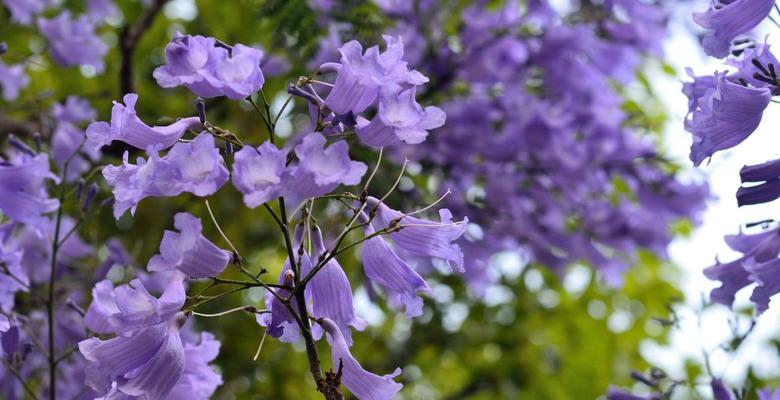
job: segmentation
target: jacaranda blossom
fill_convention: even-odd
[[[710,294],[711,301],[731,307],[734,300],[736,292],[751,283],[750,277],[751,273],[747,269],[747,265],[757,271],[759,277],[761,271],[760,264],[768,262],[778,257],[780,250],[780,230],[774,228],[755,234],[743,234],[726,236],[725,241],[730,248],[743,254],[743,256],[733,261],[725,263],[719,263],[703,270],[707,278],[720,281],[723,285],[712,290]]]
[[[368,323],[356,316],[350,283],[344,271],[336,259],[332,258],[316,273],[307,286],[310,290],[312,302],[311,316],[315,318],[328,318],[336,324],[342,333],[347,344],[351,346],[352,340],[350,326],[361,332]],[[315,227],[312,233],[312,246],[315,261],[326,250],[320,229]],[[323,331],[316,327],[311,328],[318,339]]]
[[[29,286],[29,277],[22,267],[21,260],[22,262],[23,251],[17,247],[12,238],[15,223],[7,222],[0,226],[0,264],[4,265],[5,269],[0,272],[0,311],[7,314],[13,310],[15,301],[15,294],[19,291],[27,291]],[[7,317],[4,322],[7,323]]]
[[[172,390],[184,371],[185,355],[179,331],[185,318],[182,313],[177,318],[140,329],[129,336],[120,336],[107,340],[92,338],[80,342],[78,347],[81,353],[91,364],[87,369],[87,384],[98,393],[107,394],[115,387],[114,395],[145,396],[149,399],[164,399]]]
[[[168,286],[158,299],[150,294],[140,279],[135,279],[128,283],[114,288],[111,282],[106,280],[97,283],[92,291],[93,300],[85,315],[84,321],[91,330],[98,333],[115,333],[120,334],[157,324],[170,320],[180,309],[185,302],[186,296],[182,277],[171,281]]]
[[[340,49],[341,57],[340,64],[333,64],[323,65],[324,70],[337,70],[338,74],[334,86],[326,99],[326,104],[330,109],[338,114],[344,114],[350,112],[357,114],[363,111],[375,102],[381,88],[396,93],[402,89],[403,85],[422,85],[429,79],[417,71],[409,69],[406,62],[402,60],[404,52],[404,44],[400,38],[385,35],[383,37],[387,44],[386,50],[380,54],[378,46],[371,47],[363,53],[362,45],[356,41],[347,42]]]
[[[183,338],[185,359],[184,370],[181,377],[165,399],[172,400],[209,400],[216,390],[222,383],[221,375],[214,370],[209,364],[219,355],[220,343],[211,333],[202,332],[197,342],[190,340],[185,335]]]
[[[693,18],[698,25],[708,30],[703,39],[703,46],[706,53],[712,56],[720,58],[726,57],[729,53],[731,42],[740,35],[749,32],[768,16],[774,4],[774,0],[712,0],[710,7],[706,12],[694,13]]]
[[[385,291],[390,303],[398,307],[404,306],[406,317],[415,317],[422,314],[423,301],[418,295],[422,293],[430,293],[431,289],[420,275],[390,247],[382,237],[376,236],[362,243],[361,259],[367,280],[371,283],[375,283],[381,286]],[[377,232],[370,224],[365,227],[365,235],[369,236]],[[368,217],[364,215],[360,222],[364,223],[368,221]]]
[[[44,11],[51,1],[52,0],[3,0],[3,4],[7,7],[11,14],[11,20],[21,25],[30,25],[36,15]]]
[[[323,318],[319,323],[330,336],[331,352],[331,357],[333,364],[333,369],[337,370],[340,364],[343,369],[342,382],[350,391],[353,395],[362,400],[390,400],[402,389],[403,385],[392,380],[402,372],[399,367],[391,374],[380,376],[364,370],[359,363],[352,355],[340,328],[331,319]]]
[[[234,154],[232,169],[232,183],[243,195],[244,202],[247,207],[254,208],[270,200],[283,195],[285,187],[282,183],[282,176],[284,172],[287,155],[286,151],[281,150],[268,141],[256,148],[247,145]]]
[[[24,64],[7,65],[0,60],[0,88],[2,88],[2,96],[7,101],[12,101],[17,99],[22,89],[24,89],[30,82],[29,77],[25,74]]]
[[[211,135],[202,133],[191,142],[178,143],[162,158],[156,153],[159,147],[150,147],[148,161],[138,156],[137,164],[129,164],[127,151],[123,159],[123,164],[119,166],[105,166],[102,172],[107,182],[113,189],[115,199],[114,206],[114,215],[117,219],[129,208],[133,214],[138,202],[149,196],[175,196],[184,192],[189,192],[202,197],[215,193],[228,180],[228,172]]]
[[[749,274],[749,279],[757,284],[751,295],[750,299],[756,306],[756,310],[757,314],[761,314],[769,308],[770,297],[780,292],[780,258],[775,258],[765,262],[757,262],[752,258],[745,261],[744,267]]]
[[[459,246],[454,242],[464,234],[468,222],[467,218],[459,222],[452,221],[452,213],[447,209],[439,209],[441,222],[435,222],[416,218],[392,209],[373,197],[369,197],[367,203],[369,207],[376,208],[378,221],[376,226],[381,229],[391,227],[391,223],[402,229],[389,235],[395,245],[411,256],[439,259],[445,261],[454,271],[463,272],[463,255]]]
[[[722,73],[717,73],[714,83],[714,87],[709,88],[701,98],[697,99],[698,107],[685,122],[685,129],[693,134],[690,158],[696,166],[716,152],[733,147],[745,140],[759,125],[764,110],[770,102],[771,94],[770,89],[748,87],[732,82]]]
[[[144,123],[136,114],[135,107],[138,97],[135,93],[124,94],[123,100],[125,104],[114,102],[110,124],[105,122],[95,122],[89,125],[86,132],[89,141],[87,145],[97,148],[111,144],[115,140],[121,141],[137,148],[145,150],[150,146],[158,145],[164,149],[172,146],[190,129],[201,127],[200,119],[196,116],[181,119],[168,126],[150,126]]]
[[[0,211],[13,221],[27,224],[42,233],[48,225],[48,218],[44,215],[55,211],[60,203],[55,199],[48,197],[45,186],[45,181],[50,179],[56,181],[57,177],[49,171],[49,161],[47,155],[41,154],[33,157],[24,155],[16,157],[9,162],[0,160]]]
[[[236,44],[229,50],[222,46],[218,46],[215,39],[201,36],[190,36],[177,33],[165,49],[166,65],[157,68],[154,72],[154,76],[160,86],[167,88],[185,86],[198,96],[205,97],[225,96],[234,100],[240,100],[261,89],[265,79],[259,66],[264,52],[247,46]]]
[[[160,254],[154,256],[149,260],[148,271],[163,271],[176,269],[193,278],[204,278],[218,275],[224,270],[231,258],[231,253],[218,247],[201,234],[202,229],[201,220],[186,212],[180,212],[175,215],[174,225],[180,232],[165,230],[160,246]]]
[[[382,91],[379,98],[378,112],[371,122],[364,126],[358,126],[357,133],[362,142],[372,146],[379,147],[403,143],[412,144],[422,143],[428,135],[428,130],[438,128],[445,124],[446,114],[436,106],[421,107],[415,99],[415,88],[413,87],[399,93],[394,93],[390,91]]]
[[[323,195],[333,191],[339,184],[350,185],[359,184],[361,178],[367,170],[367,166],[363,162],[353,161],[349,158],[349,150],[346,141],[339,141],[326,147],[326,139],[322,134],[314,132],[305,135],[302,142],[295,147],[294,151],[298,159],[298,164],[290,168],[284,183],[287,187],[287,191],[297,200]]]
[[[68,10],[62,12],[57,16],[51,19],[38,19],[38,27],[49,43],[49,48],[52,58],[62,66],[88,65],[94,67],[97,73],[102,73],[104,69],[104,57],[108,50],[108,46],[96,35],[94,22],[86,15],[82,15],[77,18],[71,16]]]

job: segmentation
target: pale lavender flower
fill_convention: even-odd
[[[214,138],[208,134],[201,134],[191,142],[175,144],[165,157],[160,158],[156,151],[157,147],[150,147],[148,161],[138,156],[136,165],[128,163],[128,153],[126,152],[121,166],[106,166],[102,173],[109,185],[112,186],[115,199],[114,208],[114,215],[117,219],[129,208],[133,214],[138,203],[147,196],[175,196],[187,191],[201,197],[210,195],[217,191],[228,180],[228,174],[218,150],[214,145]]]
[[[464,234],[468,222],[467,218],[459,222],[453,222],[451,212],[447,209],[439,209],[440,223],[411,217],[390,208],[373,197],[368,197],[368,206],[376,208],[378,220],[377,225],[382,229],[394,226],[400,227],[400,230],[389,235],[396,246],[412,256],[439,259],[444,261],[455,271],[463,272],[463,255],[459,246],[453,243]]]
[[[694,135],[690,158],[696,166],[706,159],[712,156],[715,152],[733,147],[745,140],[759,125],[764,110],[770,102],[771,96],[770,90],[766,88],[755,88],[742,86],[727,79],[724,73],[716,73],[715,87],[706,91],[704,95],[697,100],[698,107],[685,122],[685,128]]]
[[[307,133],[302,142],[295,147],[295,153],[299,161],[297,165],[289,169],[289,177],[285,176],[285,182],[287,189],[297,199],[303,199],[326,194],[332,191],[340,184],[349,185],[356,185],[367,170],[367,166],[363,162],[353,161],[349,158],[348,144],[344,141],[335,142],[326,148],[326,138],[319,133]]]
[[[706,12],[694,13],[693,18],[696,23],[708,31],[703,40],[703,46],[706,53],[717,58],[726,57],[729,53],[731,42],[740,35],[748,32],[754,28],[770,14],[775,0],[730,0],[724,1],[712,0],[710,7]]]
[[[279,149],[268,141],[256,148],[247,145],[235,153],[232,168],[232,183],[243,195],[244,202],[247,207],[254,208],[278,196],[283,195],[285,188],[282,182],[282,176],[285,170],[287,152]]]
[[[208,400],[222,383],[221,375],[208,365],[219,355],[220,343],[211,333],[202,332],[197,343],[183,336],[184,348],[184,369],[182,375],[165,399],[172,400]]]
[[[43,231],[48,225],[48,219],[43,215],[55,211],[60,203],[55,199],[49,198],[44,184],[47,179],[58,181],[57,177],[49,171],[49,163],[47,155],[41,154],[34,157],[18,156],[11,163],[0,160],[0,209],[9,219],[28,225],[39,231]]]
[[[179,232],[166,230],[160,244],[160,254],[154,256],[150,259],[147,269],[151,271],[166,271],[176,269],[193,278],[205,278],[218,275],[224,270],[231,258],[231,253],[218,247],[201,234],[202,229],[201,220],[186,212],[180,212],[175,215],[174,225]]]
[[[337,70],[338,74],[335,83],[326,100],[326,104],[330,109],[339,114],[344,114],[351,111],[356,114],[363,111],[375,102],[381,89],[397,92],[401,90],[404,85],[420,85],[427,82],[428,78],[417,71],[409,69],[406,62],[402,60],[404,52],[403,41],[399,38],[386,35],[383,37],[387,45],[386,51],[380,53],[378,46],[371,47],[363,53],[362,45],[356,41],[347,42],[340,48],[341,58],[340,64],[326,64],[322,65],[322,70]]]
[[[4,265],[8,272],[0,272],[0,310],[4,313],[10,313],[13,309],[15,301],[15,294],[19,291],[27,291],[30,283],[29,277],[23,268],[21,264],[23,253],[12,240],[12,236],[14,228],[14,223],[8,222],[0,225],[0,264]]]
[[[3,0],[3,4],[8,8],[11,13],[11,20],[21,25],[30,25],[32,22],[34,17],[44,11],[48,5],[49,1],[45,0]]]
[[[90,338],[79,343],[79,351],[91,363],[87,370],[87,384],[98,393],[107,394],[114,388],[117,395],[142,396],[151,399],[163,399],[168,395],[181,377],[185,366],[185,355],[179,331],[186,317],[180,313],[176,318],[154,325],[142,328],[128,336],[119,336],[105,341],[95,338]]]
[[[159,145],[163,148],[171,147],[190,129],[194,129],[201,126],[198,116],[183,118],[168,126],[150,126],[144,123],[136,114],[135,107],[138,97],[135,93],[124,94],[123,100],[125,104],[114,102],[110,124],[105,122],[95,122],[89,125],[86,132],[89,141],[88,145],[96,149],[110,144],[115,140],[121,141],[140,149],[146,150],[150,146]]]
[[[264,77],[260,67],[263,52],[257,49],[239,44],[232,46],[231,50],[216,45],[216,39],[199,36],[182,35],[178,32],[167,46],[165,51],[167,64],[157,68],[153,74],[159,85],[166,88],[181,86],[185,86],[198,96],[205,97],[225,96],[234,100],[243,99],[262,88]]]
[[[96,73],[102,73],[104,69],[104,57],[108,50],[108,46],[96,35],[94,24],[87,15],[82,15],[77,18],[73,18],[68,10],[62,12],[57,16],[51,19],[38,19],[38,28],[49,43],[49,49],[53,59],[62,66],[89,65],[95,68]]]
[[[347,345],[351,346],[352,340],[350,326],[359,331],[365,329],[367,323],[356,316],[350,283],[344,271],[334,257],[318,271],[307,285],[307,289],[310,289],[312,305],[311,316],[315,318],[329,318],[337,325],[344,336]],[[326,249],[323,242],[322,233],[319,228],[315,226],[312,233],[312,247],[315,259],[321,256]],[[316,340],[322,335],[322,330],[316,326],[312,328]]]
[[[29,78],[25,73],[24,64],[7,65],[0,60],[0,86],[2,89],[3,98],[7,101],[12,101],[17,99],[22,89],[26,87],[30,82]]]
[[[88,327],[96,333],[115,333],[120,334],[168,321],[178,312],[184,303],[186,298],[182,274],[176,279],[171,280],[159,298],[151,295],[141,280],[135,279],[127,284],[114,287],[110,281],[106,280],[97,283],[93,289],[93,300],[88,309],[84,320]]]
[[[72,95],[67,97],[64,103],[55,103],[51,109],[51,115],[58,123],[67,122],[74,123],[79,123],[87,121],[92,121],[96,118],[97,114],[87,99],[73,95]]]
[[[726,64],[736,67],[737,71],[728,77],[733,81],[745,82],[756,88],[767,87],[772,87],[772,75],[780,72],[780,64],[777,59],[770,50],[770,46],[766,43],[757,43],[754,48],[746,48],[738,58],[730,58]]]
[[[91,19],[97,23],[103,22],[106,18],[115,17],[121,14],[119,8],[114,4],[113,0],[87,0],[87,12]]]
[[[338,369],[340,364],[343,368],[342,383],[348,388],[353,395],[362,400],[388,400],[393,398],[404,386],[393,379],[401,373],[400,367],[391,374],[380,376],[364,370],[357,360],[352,356],[347,343],[338,325],[328,318],[323,318],[320,322],[323,328],[330,336],[331,356],[334,371]]]
[[[363,242],[362,246],[361,259],[366,276],[370,281],[383,287],[391,303],[398,307],[404,306],[406,317],[415,317],[422,314],[423,301],[417,294],[431,292],[430,288],[422,277],[403,260],[386,242],[382,237],[377,236]],[[367,225],[364,232],[367,237],[375,233],[373,226]],[[363,223],[367,222],[368,218],[364,213],[359,220]]]
[[[85,147],[81,145],[86,142],[86,136],[84,130],[79,128],[70,122],[62,121],[57,124],[52,134],[51,145],[52,155],[55,162],[62,171],[67,160],[68,166],[66,181],[73,181],[90,168],[90,161],[95,162],[100,158],[100,151],[90,147]],[[76,155],[77,150],[81,153]]]
[[[436,106],[421,107],[415,99],[415,86],[399,93],[388,91],[382,91],[379,98],[378,113],[367,125],[362,126],[358,125],[357,133],[360,140],[371,146],[378,147],[404,143],[409,144],[417,144],[423,142],[428,135],[428,131],[443,126],[446,118],[445,112]]]

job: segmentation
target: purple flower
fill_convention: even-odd
[[[17,99],[21,90],[27,86],[30,82],[29,78],[25,73],[24,64],[7,65],[0,60],[0,86],[2,89],[3,98],[7,101],[12,101]]]
[[[89,65],[95,68],[97,73],[102,73],[104,69],[104,63],[103,59],[108,50],[108,46],[96,35],[94,24],[87,15],[82,15],[75,19],[71,17],[70,11],[62,11],[58,16],[51,19],[38,19],[38,25],[39,29],[49,42],[49,48],[53,59],[62,66]]]
[[[171,319],[178,312],[185,301],[186,297],[182,275],[175,279],[171,280],[159,299],[151,295],[140,279],[134,279],[130,283],[114,288],[110,281],[106,280],[97,283],[93,289],[93,300],[85,316],[85,322],[90,329],[97,333],[114,333],[121,334],[167,321]]]
[[[768,16],[774,4],[774,0],[728,0],[724,1],[712,0],[710,7],[706,12],[694,13],[693,18],[696,23],[708,31],[703,40],[703,46],[707,54],[719,58],[727,57],[732,40],[738,36],[751,30]]]
[[[12,240],[12,236],[14,227],[14,223],[5,223],[0,226],[0,264],[5,266],[3,272],[0,272],[0,310],[4,313],[10,313],[13,309],[15,301],[15,294],[19,291],[27,291],[30,283],[28,275],[24,270],[21,264],[23,253]]]
[[[51,109],[51,114],[58,123],[66,122],[73,123],[78,123],[86,121],[93,121],[96,117],[96,112],[91,106],[88,100],[74,95],[72,95],[67,97],[64,103],[55,103]]]
[[[762,389],[757,392],[758,398],[760,400],[780,400],[780,390],[776,389]]]
[[[697,167],[705,159],[712,156],[715,152],[733,147],[745,140],[758,126],[761,120],[763,111],[767,106],[771,98],[770,90],[766,88],[758,88],[746,87],[732,82],[726,78],[724,73],[716,73],[715,86],[707,90],[704,95],[697,100],[698,107],[685,122],[685,128],[694,135],[690,158]]]
[[[397,226],[400,230],[390,234],[394,244],[411,256],[432,258],[444,260],[454,270],[463,272],[463,255],[459,246],[453,242],[462,236],[465,231],[468,219],[458,222],[453,222],[451,212],[447,209],[439,209],[440,223],[420,219],[406,215],[390,208],[373,197],[368,197],[368,206],[376,208],[379,221],[378,225],[381,229]]]
[[[181,377],[185,366],[185,355],[179,331],[185,317],[182,313],[177,318],[140,329],[130,336],[119,336],[105,341],[95,338],[90,338],[79,343],[79,350],[91,364],[87,369],[87,384],[99,393],[106,394],[115,388],[114,395],[145,396],[150,399],[163,399],[168,395]]]
[[[768,181],[780,178],[780,158],[760,164],[745,166],[740,170],[740,177],[742,182],[757,182]]]
[[[110,124],[105,122],[94,122],[88,126],[86,133],[89,140],[88,144],[96,149],[110,144],[115,140],[121,141],[140,149],[146,150],[150,146],[159,145],[163,148],[171,147],[190,129],[194,129],[201,126],[199,118],[195,117],[183,118],[168,126],[147,126],[136,114],[135,107],[138,97],[135,93],[124,94],[123,100],[125,104],[114,102]]]
[[[166,230],[160,244],[160,254],[156,255],[151,258],[147,267],[149,271],[164,271],[176,269],[193,278],[205,278],[218,275],[224,270],[231,258],[231,253],[218,247],[201,234],[202,228],[200,219],[186,212],[176,213],[174,225],[180,232]]]
[[[334,322],[327,318],[323,318],[319,323],[330,336],[331,354],[334,370],[338,369],[340,364],[343,368],[342,382],[356,398],[364,400],[391,400],[402,389],[403,385],[392,380],[402,372],[399,367],[391,374],[380,376],[364,370],[350,352],[349,347],[339,327]]]
[[[260,325],[266,327],[269,335],[286,343],[293,343],[297,341],[299,337],[299,327],[294,317],[279,299],[279,297],[284,298],[290,296],[294,281],[295,275],[287,259],[277,282],[284,288],[270,289],[267,290],[265,296],[265,304],[270,313],[260,314],[256,314],[256,322]],[[304,253],[301,262],[301,275],[305,276],[311,270],[312,266],[310,258]],[[297,303],[293,301],[291,304],[294,310],[298,311]],[[304,294],[310,297],[311,289],[307,287]],[[274,290],[275,295],[269,291]]]
[[[340,49],[342,63],[334,65],[324,64],[322,68],[326,70],[335,69],[339,72],[333,87],[326,100],[326,105],[337,114],[345,114],[351,112],[358,114],[373,104],[376,100],[381,89],[397,92],[401,90],[403,84],[410,85],[421,85],[429,80],[416,70],[409,70],[406,62],[402,61],[404,50],[403,42],[400,38],[384,35],[383,37],[387,45],[385,52],[380,53],[378,46],[371,47],[363,53],[362,45],[356,41],[347,42]]]
[[[139,157],[136,165],[128,163],[128,155],[126,151],[121,166],[106,166],[102,173],[109,185],[112,186],[115,199],[114,208],[114,215],[117,219],[129,208],[133,214],[138,202],[149,196],[175,196],[184,192],[189,192],[202,197],[215,193],[228,180],[228,172],[211,135],[202,133],[191,142],[175,144],[165,157],[160,158],[155,150],[160,147],[149,147],[149,161]]]
[[[243,99],[262,88],[264,77],[260,67],[263,51],[239,44],[232,46],[231,50],[216,45],[216,39],[199,36],[185,36],[177,33],[165,49],[167,64],[157,68],[154,72],[154,76],[160,86],[167,88],[179,86],[185,86],[198,96],[205,97],[225,96],[234,100]]]
[[[87,12],[91,19],[97,23],[103,22],[106,18],[120,15],[120,10],[114,3],[112,0],[87,0]]]
[[[769,308],[770,297],[779,292],[780,292],[780,259],[775,258],[765,262],[757,262],[752,258],[745,261],[743,265],[746,271],[750,274],[749,279],[758,284],[753,291],[750,299],[756,306],[757,314],[761,314]]]
[[[208,364],[219,355],[220,343],[211,333],[202,332],[198,343],[184,339],[184,369],[181,377],[166,398],[170,400],[208,400],[222,383],[221,375],[212,369]]]
[[[90,168],[90,162],[87,160],[97,161],[100,156],[100,151],[92,148],[81,146],[86,140],[85,131],[77,127],[72,122],[61,121],[57,125],[52,135],[51,144],[52,155],[57,166],[63,171],[65,162],[69,161],[66,179],[68,181],[73,181]],[[78,150],[84,155],[74,155]]]
[[[406,317],[415,317],[422,314],[423,301],[417,294],[422,293],[430,293],[431,289],[422,277],[407,264],[386,242],[383,238],[377,236],[363,242],[362,246],[361,259],[366,276],[371,282],[378,284],[386,291],[391,303],[399,307],[404,305]],[[365,231],[366,237],[375,233],[373,226],[367,225]],[[363,214],[360,222],[368,222],[368,217]]]
[[[415,101],[415,86],[397,94],[389,91],[382,91],[379,100],[378,112],[371,122],[364,126],[358,126],[357,133],[359,137],[364,143],[376,147],[405,143],[410,144],[417,144],[423,142],[428,135],[428,130],[439,128],[444,124],[446,117],[445,113],[437,107],[431,106],[423,108]]]
[[[738,188],[736,195],[738,206],[751,205],[770,202],[780,197],[780,179],[774,179],[757,185],[747,186],[742,186]]]
[[[711,91],[716,87],[716,76],[710,75],[700,76],[696,76],[691,68],[686,68],[686,72],[693,80],[693,82],[684,82],[682,91],[688,99],[688,113],[689,115],[699,108],[699,99],[700,99]]]
[[[44,0],[3,0],[3,4],[8,8],[11,13],[11,20],[21,25],[29,25],[32,23],[33,17],[45,10],[48,5],[49,5],[50,1]]]
[[[348,145],[344,140],[332,144],[326,148],[326,138],[319,133],[307,133],[302,142],[295,147],[295,153],[299,161],[297,165],[289,170],[289,176],[284,179],[288,189],[298,200],[327,194],[341,184],[348,185],[356,185],[367,170],[367,166],[361,162],[350,160]]]
[[[720,379],[713,379],[711,382],[711,387],[713,394],[714,400],[732,400],[733,398],[729,391]]]
[[[273,144],[266,142],[256,148],[249,146],[244,147],[234,155],[232,177],[233,184],[243,195],[244,202],[247,207],[254,208],[266,202],[283,194],[284,188],[282,181],[287,155],[286,151],[280,150]]]
[[[18,157],[10,163],[0,161],[0,210],[8,217],[14,221],[29,225],[35,229],[41,231],[48,225],[48,219],[43,215],[55,211],[59,206],[59,202],[55,199],[49,198],[45,186],[45,180],[50,179],[57,181],[57,177],[49,171],[49,163],[48,158],[44,153],[33,157]]]
[[[721,281],[722,285],[711,292],[710,297],[713,302],[719,303],[730,307],[733,303],[736,292],[751,283],[749,278],[750,274],[746,268],[748,262],[755,268],[755,264],[765,263],[777,257],[780,252],[780,230],[772,229],[756,234],[746,234],[730,235],[725,237],[726,242],[730,248],[744,254],[739,259],[726,263],[719,262],[715,265],[704,269],[704,274],[708,279]]]
[[[739,58],[730,58],[726,63],[737,68],[737,71],[728,78],[734,81],[745,82],[756,88],[768,87],[771,89],[773,85],[767,82],[773,73],[780,72],[780,64],[770,50],[770,46],[765,43],[758,43],[754,47],[745,49]],[[757,75],[761,75],[763,79],[757,77]]]
[[[363,330],[366,326],[366,321],[356,317],[350,283],[344,271],[336,260],[332,258],[320,269],[307,285],[311,292],[312,306],[311,316],[315,318],[329,318],[336,324],[344,335],[346,343],[351,346],[352,342],[350,326],[359,331]],[[316,260],[326,249],[323,243],[321,230],[315,226],[312,235],[312,247]],[[322,331],[315,326],[312,331],[317,339],[321,336]]]

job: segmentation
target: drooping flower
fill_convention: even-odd
[[[770,45],[766,43],[758,43],[753,47],[746,48],[738,58],[728,58],[727,64],[733,66],[737,69],[729,78],[733,81],[745,82],[756,88],[767,87],[773,87],[771,76],[780,71],[780,64],[777,59],[770,50]]]
[[[772,201],[780,197],[780,179],[774,179],[757,185],[739,187],[736,195],[738,206],[751,205],[765,203]]]
[[[232,168],[232,183],[243,195],[244,202],[247,207],[254,208],[284,193],[285,187],[281,184],[287,156],[286,151],[280,150],[273,144],[266,142],[256,148],[247,145],[235,153]]]
[[[355,40],[345,43],[340,49],[341,57],[340,64],[332,64],[322,65],[324,70],[334,69],[338,71],[338,75],[331,91],[326,99],[326,104],[330,109],[338,114],[345,114],[351,111],[355,114],[362,112],[376,101],[381,89],[396,92],[400,91],[403,85],[422,85],[429,79],[417,71],[409,69],[406,62],[402,60],[404,52],[404,44],[400,38],[384,35],[383,37],[387,45],[386,51],[380,53],[378,46],[371,47],[363,53],[362,45]]]
[[[741,258],[727,263],[720,263],[704,269],[704,274],[708,279],[721,281],[722,285],[712,290],[710,294],[711,301],[731,307],[733,303],[736,292],[751,283],[750,272],[745,268],[749,262],[756,270],[756,264],[765,263],[777,257],[780,252],[780,230],[775,228],[756,234],[746,234],[730,235],[725,238],[727,245],[734,250],[744,254]]]
[[[780,178],[780,159],[776,159],[760,164],[745,166],[740,170],[740,177],[742,182],[760,182],[769,181]]]
[[[216,39],[199,36],[182,35],[178,32],[166,47],[165,51],[167,64],[157,68],[154,72],[154,76],[160,86],[167,88],[179,86],[185,86],[198,96],[205,97],[225,96],[234,100],[243,99],[262,88],[264,77],[260,67],[263,52],[254,48],[237,44],[228,49],[216,43]]]
[[[343,369],[342,382],[350,391],[353,395],[362,400],[390,400],[402,389],[403,385],[392,380],[402,372],[399,367],[391,374],[380,376],[364,370],[356,359],[352,356],[347,343],[338,325],[328,318],[323,318],[319,323],[330,336],[331,352],[334,371],[341,365]]]
[[[57,180],[56,176],[50,172],[48,157],[44,153],[33,157],[26,156],[18,157],[10,163],[0,161],[0,211],[13,220],[24,224],[28,224],[36,230],[43,230],[48,224],[48,220],[45,215],[56,210],[59,205],[57,199],[49,198],[44,184],[47,179]]]
[[[694,13],[693,18],[698,25],[708,30],[703,39],[703,46],[706,53],[717,58],[722,58],[728,55],[732,40],[754,28],[769,15],[774,4],[774,0],[736,0],[724,1],[712,0],[709,8],[706,12]]]
[[[216,192],[228,180],[228,172],[211,135],[202,133],[191,142],[175,144],[165,157],[160,158],[156,151],[160,146],[148,148],[149,159],[137,158],[136,164],[129,164],[127,151],[123,158],[123,164],[119,166],[108,165],[101,171],[108,184],[112,186],[115,199],[114,206],[114,215],[117,219],[129,208],[133,214],[138,202],[149,196],[175,196],[187,191],[198,196],[207,196]]]
[[[361,332],[368,323],[356,316],[350,283],[344,271],[336,259],[332,258],[316,273],[306,287],[310,290],[312,302],[311,316],[315,318],[328,318],[336,324],[344,336],[347,345],[351,346],[352,340],[350,326]],[[315,261],[326,249],[323,242],[321,230],[315,225],[312,234],[312,247]],[[316,340],[322,335],[322,330],[316,327],[312,328]]]
[[[176,269],[193,278],[205,278],[218,275],[224,270],[231,258],[231,253],[218,247],[201,234],[202,229],[201,220],[186,212],[180,212],[175,215],[174,225],[180,232],[166,230],[160,244],[160,254],[154,256],[149,260],[148,271],[164,271]]]
[[[105,122],[94,122],[88,126],[86,133],[89,140],[88,145],[97,148],[111,144],[115,140],[121,141],[140,149],[146,150],[150,146],[158,145],[164,149],[172,146],[190,129],[194,129],[201,126],[199,118],[195,116],[181,119],[168,126],[150,126],[144,123],[136,114],[135,107],[138,97],[135,93],[124,94],[123,100],[125,104],[114,102],[110,124]]]
[[[0,60],[0,86],[2,89],[3,98],[7,101],[12,101],[17,99],[21,90],[25,88],[30,82],[29,77],[25,74],[24,64],[7,65]]]
[[[62,66],[88,65],[94,67],[97,73],[102,73],[104,69],[104,57],[108,50],[108,46],[96,35],[94,22],[86,15],[82,15],[77,18],[71,16],[68,10],[62,12],[56,17],[49,19],[42,18],[38,20],[38,28],[48,41],[52,58]]]
[[[698,107],[685,122],[685,129],[693,134],[690,158],[696,166],[706,159],[712,156],[715,152],[733,147],[745,140],[759,125],[764,110],[770,102],[771,96],[770,90],[766,88],[755,88],[743,86],[728,80],[724,73],[716,73],[715,87],[704,94],[697,102]]]
[[[467,225],[468,219],[458,222],[453,222],[451,212],[447,209],[439,209],[441,222],[435,222],[412,217],[390,208],[374,197],[369,197],[367,203],[369,207],[376,208],[380,228],[385,229],[393,226],[400,227],[399,231],[390,233],[393,243],[411,256],[440,259],[446,262],[455,271],[463,272],[463,255],[459,246],[454,242],[464,234]]]
[[[347,143],[343,141],[336,142],[326,148],[326,138],[319,133],[307,133],[302,142],[295,147],[295,153],[299,161],[297,165],[289,169],[289,177],[285,182],[288,190],[297,200],[327,194],[341,184],[348,185],[356,185],[367,170],[367,166],[363,162],[353,161],[349,158],[349,151]]]
[[[362,244],[361,259],[366,276],[370,281],[383,287],[392,304],[405,307],[405,313],[407,317],[421,316],[423,301],[417,294],[431,292],[430,288],[422,277],[407,264],[386,242],[382,237],[377,236],[367,240]],[[365,237],[375,234],[375,230],[370,224],[365,227]],[[359,220],[363,223],[368,222],[368,218],[364,213]]]
[[[127,284],[118,286],[114,288],[110,281],[106,280],[97,283],[93,289],[93,300],[85,315],[84,321],[92,331],[99,333],[115,333],[120,334],[168,321],[178,312],[186,300],[186,296],[183,281],[183,276],[171,281],[159,298],[151,295],[141,280],[135,279]]]
[[[756,310],[757,314],[761,314],[769,308],[770,297],[780,292],[780,259],[775,258],[765,262],[757,262],[753,259],[745,260],[744,267],[749,274],[749,279],[758,284],[752,293],[750,299],[756,306]]]
[[[107,394],[113,389],[115,395],[142,396],[151,399],[163,399],[170,393],[182,375],[185,367],[185,355],[179,331],[185,319],[183,313],[175,318],[155,325],[142,328],[128,336],[119,336],[105,341],[95,338],[90,338],[79,343],[79,351],[91,363],[87,370],[87,384],[98,393]]]
[[[362,142],[375,147],[387,146],[401,143],[414,144],[422,143],[428,135],[428,130],[439,128],[444,124],[446,117],[444,111],[434,106],[422,107],[415,101],[415,88],[413,87],[397,94],[389,91],[382,91],[379,100],[378,112],[371,122],[363,126],[358,126],[357,133]]]

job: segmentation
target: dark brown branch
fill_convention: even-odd
[[[120,33],[119,44],[121,58],[120,77],[120,90],[121,94],[129,93],[134,91],[133,76],[133,58],[134,52],[139,42],[143,35],[149,28],[152,24],[156,16],[161,10],[167,0],[155,0],[141,15],[132,25],[125,25]]]

